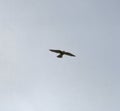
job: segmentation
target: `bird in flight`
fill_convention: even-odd
[[[60,54],[56,57],[61,58],[63,57],[63,55],[73,56],[74,57],[76,56],[72,54],[72,53],[64,51],[51,49],[49,51],[57,53],[58,53]]]

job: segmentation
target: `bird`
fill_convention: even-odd
[[[64,56],[62,55],[66,55],[70,56],[75,57],[75,55],[69,52],[64,51],[60,50],[49,49],[49,51],[57,53],[58,53],[60,54],[56,56],[59,58],[62,58]]]

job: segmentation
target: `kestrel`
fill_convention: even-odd
[[[74,57],[76,56],[72,54],[72,53],[64,51],[58,50],[50,49],[51,52],[59,53],[60,54],[56,57],[61,58],[63,57],[63,55],[73,56]]]

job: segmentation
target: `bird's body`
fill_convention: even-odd
[[[63,55],[73,56],[74,57],[76,56],[72,54],[72,53],[64,51],[58,50],[50,49],[51,52],[59,53],[60,54],[56,57],[61,58],[63,57]]]

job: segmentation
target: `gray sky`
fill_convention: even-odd
[[[120,70],[119,68],[120,64],[120,41],[120,0],[0,0],[0,111],[120,111]],[[74,58],[65,56],[63,59],[56,58],[56,54],[49,52],[50,48],[56,49],[60,49],[72,52],[77,56]]]

